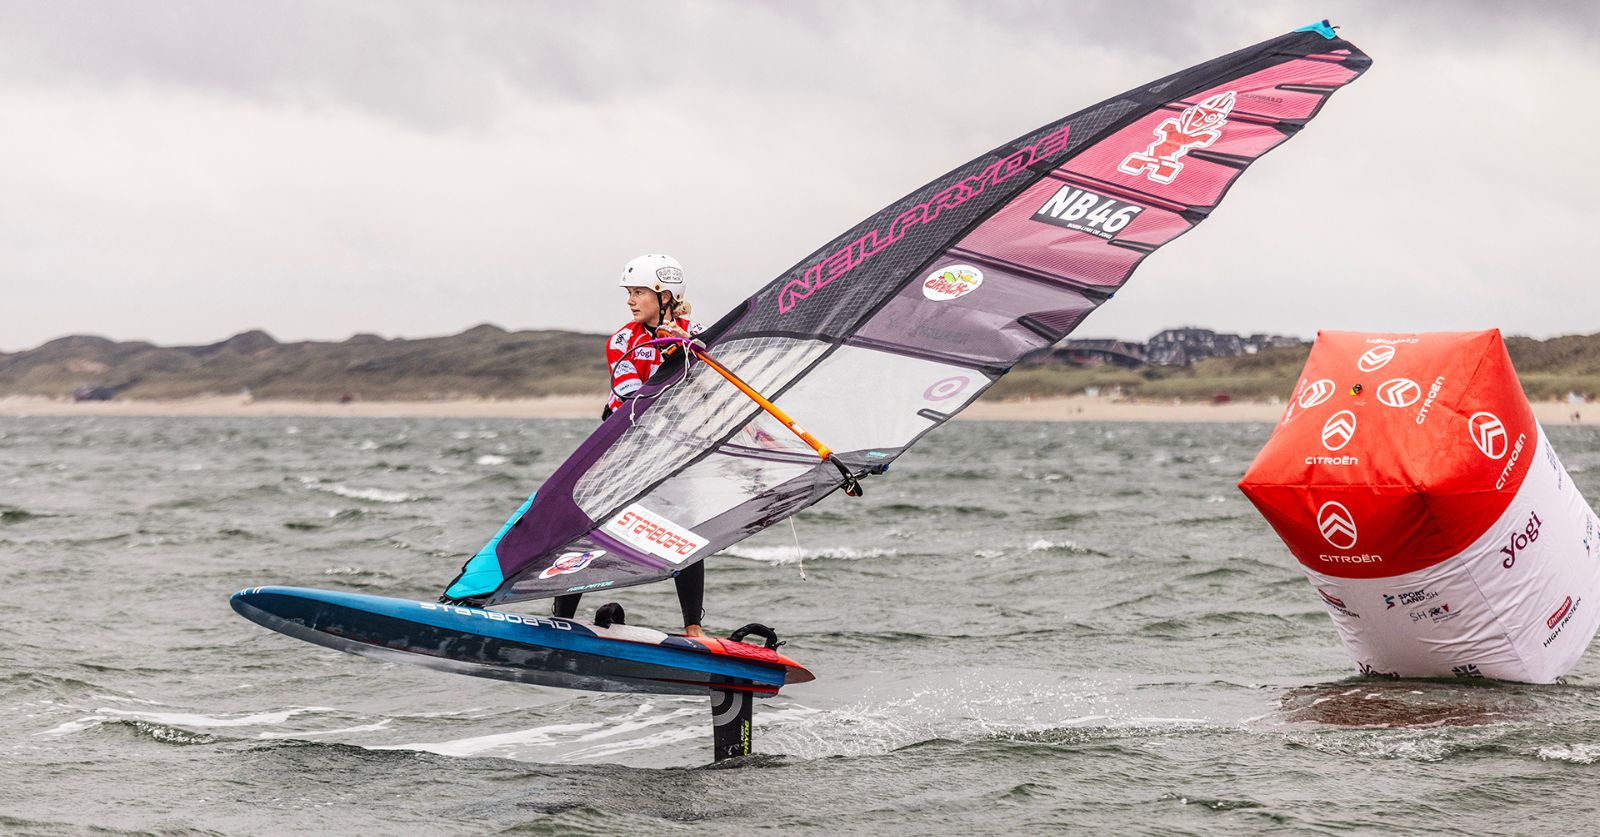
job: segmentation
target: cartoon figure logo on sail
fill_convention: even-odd
[[[1220,137],[1236,99],[1233,90],[1210,97],[1197,105],[1186,108],[1179,116],[1165,119],[1153,131],[1156,138],[1143,153],[1137,152],[1129,154],[1118,166],[1118,170],[1131,175],[1147,174],[1150,180],[1164,184],[1171,184],[1185,165],[1178,160],[1192,149],[1207,147]]]

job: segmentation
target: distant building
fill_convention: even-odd
[[[1066,339],[1046,349],[1040,349],[1023,356],[1021,363],[1028,366],[1051,364],[1063,364],[1080,367],[1110,365],[1125,368],[1138,368],[1146,363],[1145,346],[1139,342],[1105,339],[1078,340]]]
[[[1253,334],[1242,339],[1245,354],[1254,354],[1265,348],[1293,348],[1307,345],[1306,341],[1299,338],[1279,335],[1259,334]]]
[[[1244,354],[1244,341],[1236,334],[1220,334],[1211,330],[1191,327],[1165,330],[1152,337],[1146,344],[1147,359],[1152,364],[1170,366],[1186,366],[1198,360],[1211,357],[1229,357]]]
[[[1052,346],[1036,350],[1023,356],[1020,361],[1023,367],[1058,364],[1082,367],[1110,365],[1125,368],[1136,368],[1149,364],[1168,366],[1186,366],[1202,359],[1214,357],[1230,357],[1259,353],[1262,349],[1305,346],[1307,342],[1295,337],[1260,333],[1244,336],[1191,327],[1163,330],[1146,343],[1109,339],[1065,339]]]

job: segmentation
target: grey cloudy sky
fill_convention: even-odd
[[[1310,335],[1318,329],[1431,330],[1493,327],[1536,336],[1600,331],[1592,244],[1600,217],[1595,90],[1600,78],[1600,4],[1575,3],[1317,2],[769,2],[9,2],[0,3],[0,352],[79,332],[165,343],[209,342],[258,326],[283,339],[341,339],[359,331],[408,337],[450,333],[485,321],[511,328],[613,329],[626,318],[614,276],[638,252],[667,251],[685,262],[698,315],[708,322],[847,226],[982,150],[1137,84],[1327,16],[1375,59],[1373,70],[1336,96],[1309,130],[1253,167],[1211,221],[1148,259],[1124,292],[1089,320],[1079,335],[1142,338],[1171,324]]]

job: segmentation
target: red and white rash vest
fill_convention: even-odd
[[[606,352],[612,379],[612,394],[607,403],[607,410],[614,411],[622,405],[624,397],[631,395],[647,382],[660,362],[660,347],[642,346],[655,338],[651,329],[637,322],[630,321],[614,333],[608,341]],[[702,326],[685,318],[677,318],[675,324],[691,335],[697,335],[703,330]]]

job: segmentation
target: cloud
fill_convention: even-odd
[[[625,317],[612,276],[637,252],[671,251],[688,265],[698,311],[710,320],[849,225],[985,149],[1122,90],[1315,19],[1326,5],[1296,2],[1265,9],[1180,3],[273,3],[172,2],[149,5],[56,2],[12,5],[0,41],[0,279],[0,351],[79,331],[166,342],[203,342],[257,326],[285,339],[450,332],[478,323],[607,331]],[[1377,60],[1303,135],[1257,164],[1203,229],[1154,255],[1114,302],[1090,319],[1084,332],[1137,338],[1185,321],[1233,330],[1310,334],[1317,328],[1431,329],[1495,326],[1536,336],[1594,329],[1580,305],[1591,278],[1576,253],[1595,223],[1595,176],[1571,143],[1600,129],[1596,116],[1571,98],[1599,77],[1600,13],[1586,2],[1532,5],[1335,3],[1344,32]]]

